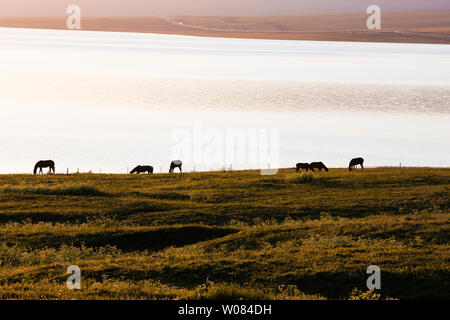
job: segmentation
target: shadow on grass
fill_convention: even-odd
[[[185,194],[173,192],[159,193],[149,193],[133,192],[129,194],[131,195],[140,197],[151,198],[149,199],[168,200],[189,200],[190,196]]]
[[[86,271],[85,276],[99,281],[104,277],[126,279],[132,281],[138,281],[150,279],[157,280],[163,283],[188,288],[193,288],[203,284],[208,280],[215,282],[229,282],[256,288],[261,286],[269,288],[275,288],[281,284],[297,286],[300,291],[306,294],[320,295],[329,299],[347,299],[352,291],[356,288],[367,292],[366,281],[368,276],[363,269],[360,273],[332,272],[320,272],[313,274],[288,275],[274,278],[268,282],[257,279],[250,280],[252,272],[256,272],[251,266],[215,265],[208,264],[192,266],[184,268],[174,267],[165,267],[161,270],[152,270],[136,272],[136,270],[126,268],[112,267],[99,271]],[[450,293],[447,289],[450,272],[442,270],[431,274],[424,274],[382,272],[382,289],[377,291],[383,297],[402,299],[450,299]]]
[[[78,196],[107,196],[108,194],[99,190],[99,189],[93,186],[84,184],[82,185],[56,186],[57,187],[39,186],[7,186],[2,189],[3,192],[8,193],[30,194],[45,195],[55,195]]]
[[[381,290],[376,290],[383,295],[381,296],[400,299],[450,299],[450,294],[448,287],[450,276],[450,272],[442,270],[433,272],[433,274],[419,273],[394,273],[381,270]],[[284,282],[297,285],[302,292],[313,294],[320,294],[331,299],[338,299],[347,298],[350,292],[355,288],[367,291],[366,281],[369,276],[363,270],[356,274],[340,272],[322,272],[314,274],[288,277],[279,280],[285,281]]]
[[[181,226],[183,227],[161,228],[150,231],[142,231],[130,233],[103,233],[86,236],[77,236],[78,241],[74,242],[75,247],[83,244],[89,247],[103,247],[107,245],[114,246],[124,251],[138,251],[145,250],[156,251],[173,246],[178,247],[222,237],[238,231],[234,229],[214,227],[196,226]]]
[[[65,213],[43,212],[35,213],[37,212],[15,212],[11,213],[4,213],[0,214],[0,223],[5,223],[14,222],[25,223],[23,222],[32,223],[46,222],[59,223],[63,223],[67,222],[74,223],[84,223],[89,221],[89,219],[93,219],[97,217],[97,213]]]
[[[99,247],[112,246],[126,252],[141,251],[145,250],[156,251],[173,246],[178,247],[222,237],[232,233],[238,232],[238,230],[229,228],[201,226],[181,226],[177,227],[164,227],[143,231],[134,231],[128,232],[124,231],[102,232],[91,234],[78,234],[74,235],[54,234],[39,234],[33,237],[29,235],[24,239],[20,237],[14,239],[10,238],[7,242],[10,244],[15,244],[26,243],[27,247],[36,248],[52,247],[55,248],[65,245],[79,247],[83,246],[97,248]]]

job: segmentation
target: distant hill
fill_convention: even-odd
[[[40,0],[32,5],[30,0],[15,0],[13,1],[0,1],[0,17],[63,17],[67,7],[72,4],[76,4],[81,7],[85,16],[94,17],[125,16],[129,17],[144,16],[172,16],[176,15],[209,16],[265,15],[302,14],[308,14],[353,13],[364,12],[369,5],[375,4],[381,7],[383,11],[410,11],[433,10],[450,10],[450,0],[379,0],[375,2],[371,0],[277,0],[190,0],[129,0],[125,1],[121,0]]]
[[[183,16],[137,17],[82,17],[82,30],[111,31],[174,34],[217,37],[257,38],[268,39],[311,40],[338,41],[365,41],[388,42],[429,43],[450,43],[450,10],[444,11],[420,11],[382,12],[381,21],[382,26],[381,30],[375,31],[366,29],[366,21],[368,16],[365,12],[348,14],[271,15],[253,16]],[[0,18],[0,27],[66,29],[66,18],[42,18]]]

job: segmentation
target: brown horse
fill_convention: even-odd
[[[55,165],[54,161],[50,160],[40,160],[35,164],[33,174],[36,174],[37,172],[38,167],[39,169],[39,174],[42,174],[43,172],[42,168],[49,168],[49,175],[53,170],[53,175],[55,172]]]
[[[311,171],[314,171],[314,169],[318,169],[320,172],[322,169],[325,170],[327,172],[330,170],[322,163],[324,162],[313,162],[309,164]]]
[[[362,157],[358,157],[351,160],[349,164],[349,171],[353,171],[352,170],[354,167],[356,171],[356,165],[360,165],[362,170],[363,170],[363,166],[364,160]]]
[[[138,165],[129,173],[131,174],[136,173],[136,174],[148,172],[146,173],[151,174],[153,173],[153,167],[148,165],[144,166]]]
[[[175,168],[179,168],[180,172],[182,172],[182,161],[178,160],[175,160],[171,162],[169,172],[171,173],[173,172]]]
[[[310,165],[307,163],[297,163],[296,166],[296,172],[299,172],[301,168],[302,169],[305,169],[307,172],[310,168]]]

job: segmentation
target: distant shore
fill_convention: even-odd
[[[82,17],[82,30],[99,31],[169,34],[216,37],[268,39],[298,40],[339,41],[414,43],[427,43],[450,44],[450,10],[435,11],[387,12],[382,14],[382,25],[381,30],[367,30],[366,25],[367,13],[361,13],[348,14],[265,16],[226,16],[222,17],[204,16],[152,17]],[[0,18],[0,27],[22,28],[57,29],[66,29],[66,17],[14,18]]]

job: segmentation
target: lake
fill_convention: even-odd
[[[155,172],[167,172],[170,161],[176,158],[183,160],[185,171],[198,170],[292,167],[298,162],[322,161],[330,167],[346,167],[352,157],[363,156],[367,166],[449,166],[450,82],[450,45],[234,39],[150,34],[0,28],[0,173],[29,173],[38,159],[55,159],[57,172],[91,171],[109,173],[125,173],[137,164],[149,164],[155,166]]]

